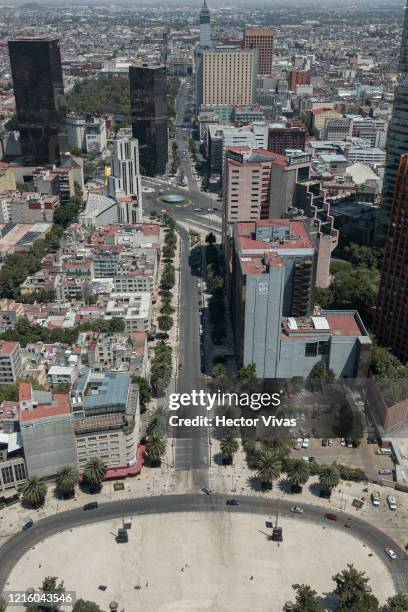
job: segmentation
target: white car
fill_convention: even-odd
[[[394,550],[388,547],[385,547],[385,553],[387,554],[390,559],[395,560],[397,559],[397,556]]]
[[[390,495],[391,496],[387,496],[387,500],[388,504],[390,510],[394,511],[397,509],[397,505],[395,497]]]
[[[302,447],[302,442],[296,441],[293,448],[295,449],[293,450],[300,450]]]
[[[301,514],[303,513],[303,509],[302,508],[297,506],[294,506],[289,510],[293,513]]]
[[[340,443],[341,446],[346,446],[346,442],[345,438],[341,438]]]
[[[378,492],[373,492],[371,496],[372,504],[372,505],[377,507],[380,506],[380,493]]]
[[[309,442],[310,442],[308,438],[304,438],[302,444],[302,448],[308,448],[309,446]]]
[[[328,445],[329,447],[333,446],[333,441],[332,439],[328,439]]]

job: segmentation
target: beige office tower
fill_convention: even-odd
[[[258,53],[258,68],[257,73],[260,75],[272,75],[274,37],[275,37],[277,31],[273,28],[264,28],[246,27],[244,30],[244,39],[243,41],[245,49],[256,49]]]
[[[245,105],[252,104],[253,100],[257,68],[257,50],[221,49],[204,51],[202,57],[202,105]]]

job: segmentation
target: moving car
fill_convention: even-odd
[[[390,509],[390,510],[394,511],[397,509],[397,505],[395,497],[390,495],[391,496],[387,496],[387,502]]]
[[[337,515],[333,513],[326,513],[324,516],[325,519],[333,521],[337,521],[338,519]]]
[[[397,556],[394,550],[389,547],[385,547],[385,552],[391,560],[396,560],[397,558]]]
[[[303,509],[302,508],[297,506],[294,506],[289,510],[293,513],[301,514],[303,513]]]
[[[98,508],[98,502],[92,502],[88,503],[83,506],[83,510],[85,511],[92,510]]]
[[[392,475],[392,469],[386,468],[382,468],[378,470],[379,475]]]
[[[203,209],[199,207],[197,207],[193,209],[195,212],[201,212]]]
[[[184,369],[183,368],[183,367],[182,363],[179,363],[178,368],[180,370]]]
[[[210,495],[211,494],[211,490],[206,487],[202,487],[201,490],[201,491],[207,495]]]
[[[378,492],[373,492],[371,495],[372,505],[378,507],[380,504],[380,493]]]
[[[34,523],[33,520],[29,520],[28,522],[23,525],[22,530],[24,531],[32,527]]]
[[[239,500],[235,499],[230,499],[226,501],[226,505],[231,506],[235,506],[239,505]]]

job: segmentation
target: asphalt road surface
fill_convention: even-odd
[[[182,494],[133,499],[102,504],[95,510],[84,512],[82,508],[59,513],[35,523],[33,527],[10,538],[0,549],[0,592],[6,588],[8,576],[19,559],[30,549],[44,539],[56,533],[91,523],[118,518],[135,518],[139,515],[186,512],[215,512],[248,513],[262,515],[267,519],[276,514],[276,500],[247,496],[239,497],[239,506],[226,506],[227,496],[196,494],[190,495]],[[303,509],[303,514],[290,514],[290,508],[295,501],[279,500],[279,515],[290,515],[294,520],[306,522],[311,521],[324,527],[343,530],[345,522],[352,524],[349,532],[364,542],[386,562],[397,591],[408,591],[408,558],[398,545],[377,528],[365,521],[341,512],[336,512],[338,518],[337,522],[326,520],[324,516],[325,510],[320,507],[304,504],[299,504]],[[396,561],[387,560],[384,550],[387,545],[399,555]],[[286,529],[284,538],[291,537]],[[320,544],[316,541],[316,555]]]
[[[170,207],[169,213],[175,219],[181,240],[180,283],[180,309],[179,362],[182,368],[178,370],[176,389],[177,393],[189,393],[193,390],[206,389],[206,377],[204,373],[203,362],[202,343],[206,330],[200,336],[200,304],[201,300],[198,283],[205,263],[202,259],[202,250],[200,245],[190,251],[190,239],[186,226],[192,225],[206,232],[214,229],[220,236],[221,226],[221,214],[219,210],[214,212],[207,209],[220,208],[220,204],[207,194],[201,191],[194,178],[188,148],[188,139],[187,130],[183,128],[176,128],[175,140],[178,142],[182,169],[188,184],[187,188],[178,187],[162,180],[143,178],[144,184],[155,189],[154,193],[144,193],[144,215],[168,206],[159,202],[160,192],[180,193],[192,202],[191,206]],[[194,490],[208,485],[209,445],[209,432],[207,428],[173,428],[175,440],[175,470],[186,470],[190,472],[188,479]],[[188,96],[188,84],[183,82],[176,103],[176,125],[182,123]],[[204,407],[186,407],[178,409],[177,414],[180,418],[193,418],[197,416],[209,416]]]

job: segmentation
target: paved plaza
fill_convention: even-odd
[[[147,611],[152,612],[235,612],[251,610],[258,612],[280,612],[285,601],[295,598],[294,584],[308,583],[321,594],[328,609],[333,609],[333,600],[329,592],[335,587],[331,577],[351,560],[359,569],[367,571],[374,592],[382,604],[394,591],[392,581],[387,571],[387,560],[378,558],[368,547],[347,531],[341,531],[328,524],[323,526],[308,522],[301,517],[281,519],[285,541],[280,544],[268,540],[271,530],[267,524],[273,517],[235,514],[227,509],[223,513],[190,513],[132,517],[128,544],[116,544],[114,536],[122,520],[103,522],[57,534],[45,540],[28,552],[19,562],[11,574],[8,589],[24,589],[30,586],[37,587],[48,574],[63,579],[67,590],[76,590],[77,596],[95,601],[106,611],[111,601],[116,600],[125,612]],[[98,586],[106,586],[104,592]]]

